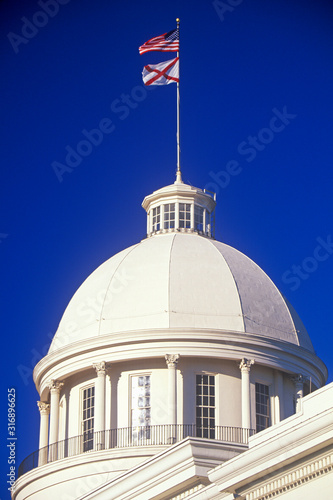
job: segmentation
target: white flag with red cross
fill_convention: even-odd
[[[170,60],[154,65],[150,64],[145,66],[142,73],[143,82],[147,85],[166,85],[175,82],[179,82],[179,56],[174,59]]]

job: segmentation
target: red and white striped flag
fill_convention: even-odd
[[[169,32],[157,37],[152,38],[139,47],[139,51],[140,55],[146,52],[153,51],[179,51],[179,30],[178,28]]]
[[[166,61],[162,63],[155,65],[145,65],[142,73],[143,81],[147,86],[152,85],[166,85],[175,82],[179,82],[179,57],[174,58],[176,59]]]

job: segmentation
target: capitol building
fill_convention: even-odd
[[[40,397],[38,403],[40,418],[39,448],[22,462],[12,495],[12,500],[234,500],[263,500],[275,498],[286,500],[332,499],[333,481],[333,384],[326,385],[327,369],[315,353],[310,337],[295,310],[261,268],[241,252],[215,239],[214,234],[216,198],[213,193],[184,184],[179,173],[174,183],[155,191],[144,199],[142,205],[147,214],[147,238],[113,256],[94,271],[78,289],[65,310],[47,355],[34,368],[34,381]]]

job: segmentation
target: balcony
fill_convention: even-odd
[[[62,459],[96,451],[120,448],[124,448],[142,446],[154,446],[158,445],[167,446],[178,442],[187,437],[197,437],[216,440],[231,444],[236,444],[247,445],[249,437],[255,434],[254,429],[249,429],[234,427],[217,426],[210,428],[204,428],[191,424],[179,424],[175,425],[161,425],[112,429],[100,432],[90,433],[73,437],[50,445],[34,452],[23,460],[18,469],[18,478],[36,467]]]

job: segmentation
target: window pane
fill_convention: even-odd
[[[203,208],[196,205],[195,204],[194,211],[194,215],[195,229],[199,231],[203,231]]]
[[[190,218],[191,204],[187,204],[181,203],[179,205],[179,227],[182,228],[190,228]]]
[[[270,414],[269,391],[269,387],[266,385],[260,383],[256,383],[255,387],[256,399],[256,429],[258,433],[261,430],[265,429],[270,426]]]
[[[148,429],[151,423],[150,393],[150,376],[133,376],[132,379],[131,416],[132,434],[132,438],[135,442],[140,439],[150,439],[150,429]]]
[[[165,229],[174,228],[175,226],[175,203],[171,203],[173,204],[165,204],[164,207],[164,227]]]
[[[93,449],[94,413],[94,387],[89,387],[91,388],[84,389],[82,394],[83,400],[82,411],[83,445],[83,450],[86,451]]]
[[[197,425],[196,434],[199,437],[205,437],[214,439],[215,435],[215,396],[209,396],[209,394],[214,394],[215,390],[215,377],[210,375],[196,375],[196,427]]]
[[[152,226],[153,231],[158,231],[160,228],[160,207],[156,207],[153,209]]]

